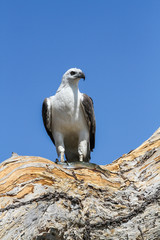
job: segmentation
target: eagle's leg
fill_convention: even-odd
[[[79,157],[79,161],[82,162],[83,160],[83,154],[80,154]]]
[[[64,154],[65,150],[64,152],[64,147],[60,145],[56,148],[57,150],[58,157],[60,157],[60,161],[63,162],[64,162]]]
[[[86,159],[88,150],[88,143],[87,145],[88,139],[88,133],[86,131],[82,131],[80,134],[79,141],[78,151],[79,155],[79,161],[84,161]]]
[[[55,137],[55,143],[58,156],[59,158],[60,156],[60,161],[63,162],[64,162],[64,156],[65,150],[63,138],[62,134],[58,133],[56,133],[54,139]]]
[[[61,152],[60,155],[60,161],[63,162],[64,162],[64,152]]]

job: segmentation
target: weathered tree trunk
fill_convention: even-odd
[[[66,169],[46,159],[40,157],[20,156],[13,154],[11,158],[1,163],[0,168],[0,239],[5,240],[15,239],[38,240],[46,239],[60,240],[64,239],[69,240],[87,240],[91,239],[124,240],[160,240],[160,136],[160,129],[158,129],[153,136],[136,149],[127,154],[125,154],[111,164],[105,166],[101,166],[102,171],[96,168]],[[110,171],[109,177],[107,169]]]

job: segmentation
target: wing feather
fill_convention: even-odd
[[[53,143],[55,144],[55,143],[52,133],[52,108],[50,102],[51,101],[47,98],[46,98],[43,103],[42,108],[42,116],[44,125],[47,132]]]
[[[88,128],[89,126],[90,138],[90,148],[92,152],[95,147],[95,136],[96,124],[94,111],[93,102],[92,98],[85,94],[82,94],[82,97],[81,102],[82,108],[87,122]]]

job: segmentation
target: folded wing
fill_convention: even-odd
[[[42,116],[44,125],[47,132],[53,143],[55,144],[55,143],[52,133],[52,117],[53,119],[52,112],[52,107],[49,99],[47,98],[46,98],[43,103],[42,108]]]
[[[85,94],[82,94],[81,103],[82,108],[84,113],[85,119],[86,119],[90,134],[90,149],[92,152],[95,146],[95,136],[96,124],[94,111],[93,102],[92,98]]]

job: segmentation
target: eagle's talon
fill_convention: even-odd
[[[55,163],[58,164],[59,161],[56,157]]]

